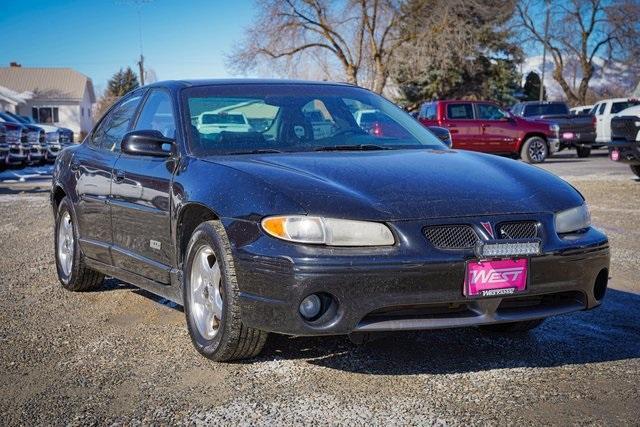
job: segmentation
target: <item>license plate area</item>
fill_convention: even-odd
[[[464,295],[468,297],[487,297],[509,295],[525,292],[527,287],[529,264],[529,258],[520,258],[518,259],[476,260],[466,262],[465,280],[463,290]]]

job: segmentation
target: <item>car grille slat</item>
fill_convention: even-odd
[[[503,239],[525,239],[538,237],[538,224],[534,221],[524,221],[522,222],[508,222],[499,224],[497,228],[498,234],[498,238]]]
[[[479,239],[476,233],[470,225],[447,225],[445,226],[429,226],[424,229],[424,233],[428,240],[436,247],[442,249],[467,249],[472,248],[475,246]]]
[[[434,225],[425,227],[423,230],[425,236],[433,246],[439,249],[449,250],[462,249],[473,249],[481,238],[470,224],[459,224],[457,225]],[[536,221],[515,221],[513,222],[504,222],[497,225],[496,230],[497,232],[496,239],[527,239],[539,237],[539,223]]]

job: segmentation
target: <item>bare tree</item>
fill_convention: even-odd
[[[281,67],[285,74],[298,76],[302,74],[299,69],[314,61],[328,78],[341,78],[351,83],[366,86],[380,93],[384,90],[394,58],[393,51],[414,35],[405,33],[400,36],[399,27],[405,12],[401,0],[349,0],[345,2],[337,2],[329,0],[266,0],[256,4],[259,10],[256,19],[247,31],[244,39],[227,59],[227,65],[236,72],[245,73],[253,71],[266,62],[271,66]]]
[[[629,60],[635,57],[640,51],[640,2],[636,0],[567,0],[549,1],[551,10],[548,36],[545,40],[543,25],[538,18],[544,9],[543,0],[522,0],[517,4],[516,22],[523,35],[523,41],[535,42],[546,46],[554,65],[553,77],[561,87],[569,103],[573,105],[585,104],[589,89],[589,84],[595,73],[594,60],[600,57],[610,62],[615,61],[625,62],[633,66]],[[570,71],[572,62],[579,65],[579,74],[574,69],[568,79],[564,71]],[[577,84],[571,84],[573,79]]]

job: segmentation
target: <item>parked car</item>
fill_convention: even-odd
[[[558,124],[559,128],[560,149],[571,148],[575,148],[579,158],[585,158],[590,156],[592,147],[595,141],[595,119],[593,115],[589,114],[575,115],[571,114],[566,103],[557,101],[529,101],[515,104],[511,110],[511,114],[528,119],[540,120],[544,120]]]
[[[451,135],[448,129],[442,127],[434,126],[430,126],[426,128],[433,133],[437,138],[449,148],[451,148],[452,144]]]
[[[63,132],[59,127],[46,124],[37,124],[36,126],[45,132],[45,140],[43,146],[43,154],[45,162],[53,162],[62,148],[61,136]],[[16,121],[22,124],[32,124],[31,122],[26,120],[21,116],[8,112],[2,113],[3,114],[12,118]]]
[[[570,113],[574,115],[578,115],[591,114],[591,110],[593,109],[593,105],[586,105],[584,106],[580,106],[574,107],[570,109]]]
[[[224,131],[229,132],[247,132],[253,129],[252,128],[244,114],[240,113],[214,112],[208,111],[198,115],[196,122],[196,127],[199,132],[207,134],[218,134]]]
[[[7,141],[7,128],[4,123],[0,123],[0,170],[6,168],[10,150],[9,145]]]
[[[217,80],[159,82],[135,90],[118,101],[102,118],[82,144],[64,149],[55,162],[51,198],[55,221],[55,262],[62,287],[76,291],[100,288],[105,275],[114,276],[183,305],[191,341],[202,355],[220,361],[253,357],[261,351],[269,332],[297,335],[328,335],[480,325],[492,330],[517,332],[532,329],[548,316],[594,308],[601,304],[607,287],[610,257],[607,236],[590,225],[588,206],[580,193],[567,183],[546,171],[509,159],[461,150],[450,150],[408,114],[375,93],[350,85],[314,82]],[[273,110],[272,125],[261,132],[250,130],[203,133],[193,126],[190,117],[198,117],[208,108],[252,101],[254,111]],[[353,109],[376,110],[405,130],[406,138],[379,137],[362,130],[354,118]],[[310,104],[321,105],[336,128],[331,135],[316,139],[302,111]],[[169,107],[174,133],[159,129],[154,125],[160,106]]]
[[[58,129],[59,135],[59,140],[60,144],[64,146],[74,143],[74,133],[71,129],[57,126],[54,126]],[[20,115],[14,115],[20,118],[23,123],[34,124],[40,126],[52,126],[48,124],[41,124],[37,123],[34,119],[28,116]]]
[[[13,165],[33,164],[42,162],[44,158],[43,153],[43,149],[41,144],[44,140],[44,131],[36,126],[22,124],[9,117],[5,118],[0,112],[0,123],[5,124],[12,136],[10,141],[14,141],[15,135],[19,135],[18,143],[10,143],[10,158],[9,163]],[[19,149],[14,145],[20,145]]]
[[[508,113],[492,102],[481,101],[448,100],[428,102],[422,105],[418,118],[420,122],[426,126],[438,126],[447,128],[450,132],[454,148],[519,157],[527,163],[540,163],[559,149],[559,126],[545,121],[538,121],[526,120]]]
[[[611,141],[611,120],[615,115],[628,108],[636,105],[640,105],[640,100],[629,98],[615,98],[602,100],[595,104],[591,112],[596,118],[596,144],[603,146]]]
[[[640,105],[623,110],[611,119],[611,129],[612,139],[608,145],[610,157],[613,161],[622,162],[630,165],[632,172],[640,178]]]

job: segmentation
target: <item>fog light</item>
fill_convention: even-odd
[[[317,316],[320,312],[321,308],[321,300],[318,295],[312,294],[303,299],[299,307],[299,311],[302,316],[306,319],[312,319]]]

